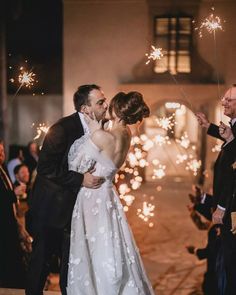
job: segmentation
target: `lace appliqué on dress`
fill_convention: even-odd
[[[86,150],[86,144],[91,136],[89,134],[85,134],[74,142],[72,145],[68,154],[68,169],[74,171],[78,172],[82,174],[86,173],[89,170],[94,166],[96,161],[90,157]]]

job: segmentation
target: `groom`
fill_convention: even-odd
[[[26,291],[26,295],[42,295],[45,282],[50,270],[50,261],[55,251],[60,253],[61,266],[60,277],[60,286],[62,294],[66,295],[67,276],[68,266],[70,235],[70,225],[72,213],[77,194],[81,186],[95,189],[101,186],[103,179],[95,176],[88,172],[83,175],[74,171],[68,171],[68,153],[73,142],[89,131],[84,119],[83,112],[91,116],[93,112],[98,121],[104,118],[108,106],[103,93],[100,87],[96,85],[83,85],[78,88],[74,95],[74,105],[77,112],[67,117],[61,119],[52,126],[46,135],[39,158],[36,180],[32,191],[30,211],[33,219],[33,248],[32,255],[29,267]]]

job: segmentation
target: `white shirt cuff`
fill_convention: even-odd
[[[219,205],[217,205],[217,209],[218,208],[223,211],[227,210],[223,207]]]
[[[205,203],[206,195],[206,193],[205,193],[203,194],[202,194],[201,198],[201,202],[199,203],[204,204]]]

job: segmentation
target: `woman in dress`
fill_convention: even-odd
[[[81,188],[78,194],[72,217],[69,266],[67,291],[68,295],[132,295],[136,294],[145,295],[155,295],[153,291],[145,272],[140,255],[125,216],[118,194],[113,185],[113,180],[115,175],[124,162],[130,147],[131,133],[128,126],[142,121],[143,117],[148,117],[150,112],[148,107],[145,103],[141,94],[137,92],[131,92],[127,94],[120,92],[111,100],[109,111],[112,121],[112,128],[108,131],[100,129],[75,141],[70,150],[68,158],[69,169],[83,173],[94,168],[94,175],[105,177],[103,185],[98,189]]]

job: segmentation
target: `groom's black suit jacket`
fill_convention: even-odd
[[[224,223],[229,225],[230,221],[231,201],[232,201],[234,182],[234,174],[233,170],[232,165],[234,161],[236,152],[236,138],[227,144],[223,144],[222,148],[218,156],[214,166],[213,192],[213,194],[215,201],[215,205],[219,204],[222,207],[226,208],[224,219]],[[208,134],[217,138],[224,140],[219,133],[219,127],[213,124],[211,124],[208,130]],[[236,123],[232,127],[233,132],[236,133]]]
[[[50,128],[44,140],[42,148],[39,157],[36,180],[35,181],[30,199],[30,211],[33,219],[33,223],[39,225],[46,225],[51,227],[62,228],[69,226],[73,209],[77,194],[81,186],[83,179],[83,175],[73,171],[68,171],[68,153],[73,142],[84,134],[83,128],[78,113],[75,113],[67,117],[61,119]]]

